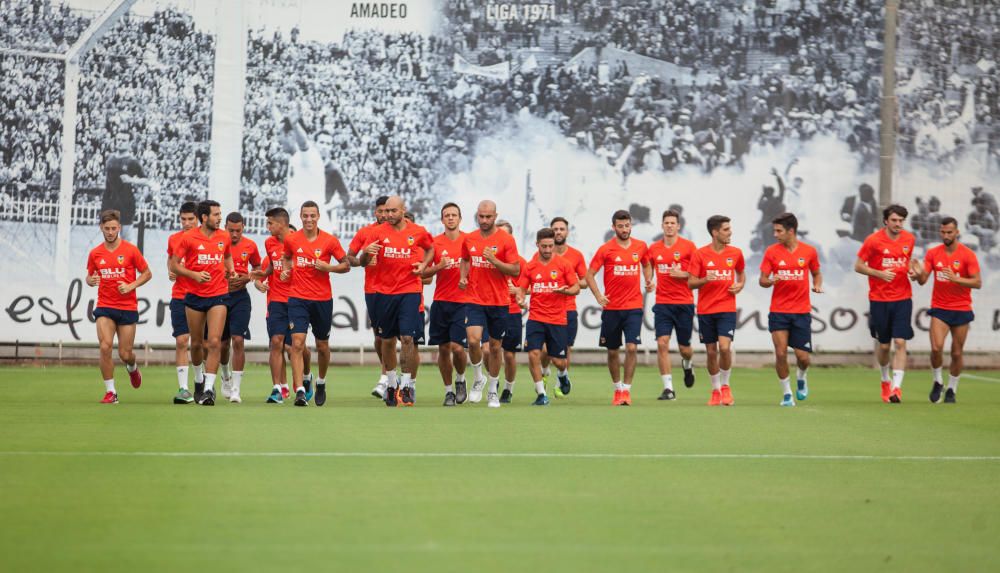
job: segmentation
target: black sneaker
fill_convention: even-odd
[[[659,400],[674,400],[676,397],[674,390],[665,388],[662,392],[658,399]]]
[[[294,406],[304,407],[309,405],[306,399],[305,391],[301,389],[296,392],[296,397],[294,402]]]
[[[322,406],[325,404],[327,396],[326,387],[326,383],[322,384],[316,384],[315,389],[314,400],[315,406]]]
[[[453,392],[447,392],[444,401],[443,406],[456,406],[456,394]]]
[[[213,390],[206,390],[201,394],[201,398],[196,402],[199,404],[205,406],[215,406],[215,395]]]
[[[195,382],[195,387],[194,398],[196,403],[201,404],[202,396],[204,392],[205,384],[204,382],[200,383]]]
[[[560,393],[564,396],[568,395],[572,389],[572,385],[568,375],[566,376],[557,376]]]
[[[954,390],[950,388],[945,391],[944,403],[956,403],[956,394]]]
[[[467,401],[468,396],[467,385],[466,381],[458,381],[455,383],[456,393],[455,391],[456,400],[456,404],[462,404]]]
[[[407,386],[400,389],[400,394],[399,401],[401,406],[413,406],[415,401],[413,388]]]
[[[929,396],[929,400],[933,403],[940,403],[942,399],[942,393],[944,389],[943,384],[935,381]]]
[[[695,384],[695,376],[692,368],[683,369],[684,373],[684,381],[685,387],[690,388]]]
[[[512,392],[510,390],[504,389],[501,394],[499,400],[500,403],[508,404],[511,403],[512,396]]]
[[[386,407],[397,407],[397,389],[392,387],[387,387],[384,400]]]

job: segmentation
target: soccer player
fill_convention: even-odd
[[[306,201],[301,205],[300,216],[303,226],[301,230],[287,234],[284,241],[283,268],[279,279],[291,282],[287,306],[290,332],[292,341],[291,356],[293,379],[293,388],[296,394],[294,405],[302,407],[309,405],[304,386],[304,353],[308,328],[312,328],[318,356],[318,373],[314,397],[316,406],[323,406],[326,401],[326,376],[330,359],[329,337],[332,325],[332,291],[329,274],[334,273],[342,274],[350,271],[350,264],[337,237],[319,229],[319,207],[314,201]]]
[[[550,227],[555,234],[555,254],[566,258],[580,279],[580,289],[586,286],[585,280],[587,267],[585,258],[581,251],[567,244],[569,233],[569,223],[564,217],[554,217],[550,223]],[[565,362],[566,366],[565,370],[557,373],[558,385],[554,389],[554,394],[557,398],[562,397],[570,393],[572,386],[568,372],[572,351],[578,331],[578,312],[576,304],[576,296],[569,298],[567,302],[567,341]],[[542,369],[543,379],[547,380],[549,373],[549,361],[547,349],[542,350]]]
[[[695,251],[690,261],[688,283],[690,289],[698,289],[697,311],[699,328],[699,338],[706,347],[707,355],[706,364],[713,387],[709,406],[730,405],[734,403],[730,387],[730,379],[732,363],[732,344],[736,327],[736,296],[745,286],[745,263],[741,250],[730,245],[732,233],[730,218],[720,215],[714,215],[707,220],[707,228],[712,238],[711,243]]]
[[[674,400],[676,396],[673,386],[669,349],[670,338],[676,328],[679,351],[681,355],[685,386],[691,388],[696,380],[692,368],[693,349],[691,345],[691,336],[693,331],[694,311],[693,293],[687,284],[688,273],[691,257],[697,248],[693,242],[680,236],[679,212],[667,209],[660,218],[664,238],[650,245],[647,256],[655,271],[656,279],[656,295],[653,310],[657,349],[657,359],[663,387],[659,400]]]
[[[924,285],[932,272],[934,276],[930,315],[931,364],[934,382],[929,396],[931,403],[941,403],[944,390],[944,403],[955,403],[957,390],[963,364],[963,348],[973,317],[971,290],[983,287],[976,253],[960,242],[957,219],[945,216],[941,221],[939,232],[943,243],[928,250],[917,278],[919,284]],[[943,351],[945,340],[950,332],[952,338],[950,372],[946,391],[942,381]]]
[[[519,303],[518,297],[519,289],[524,288],[525,271],[527,263],[520,255],[518,259],[521,271],[518,276],[507,280],[509,297],[506,330],[501,345],[503,351],[505,383],[499,399],[501,404],[510,403],[512,398],[513,389],[516,382],[517,362],[517,352],[522,351],[523,329],[522,305],[523,297]],[[507,220],[499,220],[496,226],[513,236],[513,228]]]
[[[190,330],[192,363],[197,367],[204,362],[204,391],[197,402],[206,406],[215,406],[214,384],[221,356],[221,340],[226,320],[226,301],[228,290],[227,278],[233,274],[233,264],[228,235],[219,228],[222,218],[219,202],[208,200],[198,203],[197,210],[200,226],[192,229],[183,235],[169,261],[171,271],[189,280],[190,287],[184,299],[187,324]]]
[[[100,403],[118,404],[118,397],[114,384],[114,366],[112,356],[114,340],[117,335],[119,346],[118,353],[126,368],[133,388],[140,388],[141,377],[133,350],[133,346],[138,318],[136,289],[149,281],[153,275],[145,259],[136,247],[120,238],[121,223],[119,213],[114,210],[104,210],[100,216],[100,228],[105,241],[90,251],[87,261],[87,285],[98,288],[97,304],[93,312],[95,318],[100,348],[100,370],[104,381],[106,393]]]
[[[481,400],[485,381],[482,374],[484,355],[482,347],[484,328],[489,334],[487,367],[489,376],[487,407],[500,408],[498,393],[499,375],[502,359],[502,339],[505,334],[509,307],[509,293],[507,280],[520,275],[520,264],[515,240],[511,235],[496,226],[497,215],[495,202],[486,199],[477,206],[477,222],[480,229],[467,234],[463,245],[460,271],[459,288],[470,293],[470,302],[467,306],[467,338],[474,376],[473,386],[470,392],[469,401],[475,403]]]
[[[607,349],[607,364],[615,390],[612,405],[627,406],[631,404],[631,387],[637,363],[637,347],[641,340],[643,305],[643,292],[640,280],[644,278],[646,292],[652,292],[652,269],[647,257],[647,245],[642,241],[631,237],[631,216],[627,210],[617,210],[612,217],[612,226],[615,236],[601,246],[592,258],[586,276],[586,281],[596,300],[602,308],[599,345]],[[623,382],[620,352],[624,334],[626,349]],[[599,289],[596,282],[596,273],[603,269],[604,294]]]
[[[279,278],[284,268],[284,240],[288,233],[295,230],[289,223],[288,211],[281,207],[275,207],[266,212],[268,232],[272,235],[265,240],[265,270],[266,282],[259,280],[254,282],[259,291],[266,293],[267,309],[266,317],[269,342],[269,363],[273,388],[266,402],[280,404],[289,396],[287,380],[285,353],[291,359],[291,335],[289,330],[288,309],[288,296],[291,282]],[[311,387],[310,354],[308,347],[303,346],[303,387]]]
[[[382,359],[388,378],[384,402],[389,407],[414,405],[414,382],[419,365],[419,357],[416,342],[424,327],[420,311],[423,289],[422,272],[434,257],[433,237],[422,227],[404,218],[405,204],[400,196],[391,196],[384,206],[385,223],[367,233],[369,243],[360,255],[360,264],[366,267],[375,255],[375,272],[379,291],[374,300],[379,310],[375,333],[382,339]],[[402,380],[396,380],[396,340],[398,336],[402,345],[400,357]],[[423,258],[420,262],[413,262],[414,250],[424,249]]]
[[[536,399],[532,405],[544,406],[549,404],[542,375],[541,355],[543,345],[548,351],[550,360],[563,373],[567,367],[566,353],[568,338],[568,321],[566,309],[569,303],[580,292],[580,279],[568,257],[555,256],[555,232],[550,228],[543,228],[536,233],[537,254],[526,265],[522,281],[523,289],[519,285],[517,296],[519,305],[524,306],[525,290],[530,295],[531,299],[526,331],[526,348],[529,354],[529,367],[536,391]]]
[[[459,288],[462,245],[466,234],[459,229],[462,219],[460,207],[454,203],[446,203],[441,209],[441,220],[445,231],[434,238],[434,255],[433,264],[424,269],[423,277],[427,278],[436,276],[433,302],[430,311],[429,344],[438,346],[438,366],[445,388],[444,406],[453,406],[464,403],[468,397],[465,376],[467,361],[464,345],[467,339],[465,322],[468,293]],[[455,374],[454,383],[451,378],[453,369]]]
[[[364,294],[368,318],[374,334],[374,349],[381,365],[382,363],[382,343],[375,327],[377,320],[375,298],[377,291],[375,280],[374,265],[377,260],[377,256],[371,258],[370,264],[364,268]],[[384,206],[389,196],[380,196],[375,200],[374,214],[375,222],[358,230],[348,247],[347,255],[351,265],[355,267],[360,266],[358,255],[369,242],[368,239],[368,232],[378,227],[385,221]],[[386,386],[388,378],[383,364],[380,377],[372,391],[372,395],[380,399],[384,399]]]
[[[796,397],[801,401],[808,397],[807,370],[810,364],[811,342],[811,312],[809,275],[812,275],[812,292],[822,293],[822,276],[817,252],[815,248],[800,241],[797,236],[798,220],[794,214],[785,212],[772,219],[773,234],[777,242],[766,249],[761,262],[759,284],[765,288],[773,288],[768,323],[775,351],[775,368],[782,390],[781,406],[795,406],[789,379],[788,347],[793,348],[797,363],[797,386]]]
[[[187,280],[169,270],[168,260],[168,279],[174,282],[169,306],[171,317],[172,335],[175,339],[175,357],[179,389],[173,400],[173,404],[188,404],[194,402],[195,398],[190,392],[188,380],[189,360],[189,334],[184,303],[184,299],[189,287]],[[181,230],[168,237],[168,259],[176,249],[183,235],[198,225],[198,219],[196,214],[197,204],[189,201],[181,204],[179,216]],[[204,386],[204,362],[196,368],[195,379],[197,394],[201,394],[199,388]]]
[[[919,262],[912,259],[915,237],[903,228],[908,212],[905,207],[893,204],[883,210],[884,228],[867,236],[860,249],[854,268],[855,272],[868,276],[870,309],[870,329],[872,337],[878,340],[877,359],[881,373],[881,396],[884,403],[901,403],[901,390],[907,358],[906,341],[912,339],[914,334],[911,323],[912,307],[912,290],[908,278],[915,279],[919,273]],[[895,352],[890,365],[890,351],[894,346]]]
[[[245,227],[243,216],[237,212],[232,212],[226,216],[226,231],[229,236],[235,274],[229,278],[229,291],[227,301],[227,325],[230,336],[223,340],[221,365],[222,383],[222,395],[232,403],[241,403],[240,390],[245,364],[245,341],[250,339],[251,334],[249,328],[251,313],[251,299],[246,287],[251,281],[260,276],[261,259],[257,244],[242,235]]]

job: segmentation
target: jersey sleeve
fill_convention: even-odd
[[[461,255],[462,259],[471,261],[469,249],[468,239],[467,237],[463,237],[461,249]]]
[[[87,260],[87,272],[88,276],[92,275],[98,270],[95,264],[94,259],[93,253],[89,253]]]
[[[563,266],[564,275],[567,282],[567,286],[572,286],[579,283],[580,278],[573,266],[568,263]]]
[[[328,246],[328,251],[331,256],[338,262],[347,256],[343,249],[339,240],[336,236],[331,236],[330,242]]]
[[[605,256],[606,248],[603,244],[597,251],[594,255],[589,265],[589,270],[596,272],[603,268]]]
[[[256,267],[261,267],[262,261],[259,249],[256,243],[252,243],[253,249],[250,254],[249,259],[250,265]]]
[[[505,258],[502,260],[508,264],[513,263],[521,262],[521,269],[523,270],[525,264],[523,260],[519,255],[517,248],[516,242],[512,236],[508,235],[505,241],[505,249],[504,247]]]
[[[773,266],[770,255],[770,251],[766,251],[762,259],[760,266],[760,272],[761,276],[765,276],[770,275],[773,270]]]
[[[743,272],[745,269],[745,262],[744,257],[742,251],[740,251],[737,257],[734,267],[737,272]]]
[[[357,254],[367,246],[367,228],[363,228],[358,230],[358,231],[352,239],[348,247],[349,251]]]
[[[692,255],[689,264],[688,270],[689,274],[698,278],[704,278],[704,275],[702,267],[702,262],[700,254],[697,250]]]
[[[968,254],[967,269],[967,273],[969,276],[980,273],[980,268],[977,257],[975,253],[970,251]]]
[[[433,238],[430,234],[425,228],[421,228],[421,232],[419,236],[416,244],[420,247],[425,251],[434,248],[434,243]]]
[[[872,241],[871,236],[864,241],[857,254],[858,258],[865,261],[869,261],[872,248]]]
[[[186,238],[184,235],[176,243],[175,247],[173,251],[172,256],[176,257],[179,259],[185,259],[188,250]]]
[[[148,268],[148,263],[142,254],[137,247],[133,246],[133,255],[134,263],[136,270],[140,272],[140,273],[145,272]]]
[[[811,259],[809,263],[809,267],[810,271],[815,272],[820,269],[820,263],[818,253],[816,249],[812,249],[811,254]]]
[[[586,275],[587,269],[586,263],[581,252],[578,258],[577,258],[574,270],[577,275],[579,280],[584,280]]]

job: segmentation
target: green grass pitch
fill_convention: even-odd
[[[265,405],[268,384],[264,367],[248,370],[241,406],[221,402],[213,408],[171,405],[175,377],[173,368],[146,368],[142,389],[132,390],[122,369],[118,370],[120,405],[98,405],[103,388],[96,368],[0,368],[0,433],[0,571],[66,571],[303,570],[440,572],[603,571],[995,571],[1000,559],[1000,372],[975,372],[963,379],[955,405],[928,403],[929,372],[908,372],[901,405],[882,404],[875,370],[813,369],[810,398],[793,409],[779,408],[780,392],[771,370],[736,370],[732,380],[736,406],[708,408],[708,378],[703,368],[693,390],[679,385],[675,403],[657,402],[661,384],[654,369],[640,368],[631,408],[610,407],[611,391],[604,368],[575,367],[573,394],[545,408],[532,407],[533,391],[524,368],[511,405],[492,411],[482,402],[445,410],[437,370],[425,364],[419,377],[416,408],[390,410],[370,396],[373,368],[337,368],[332,371],[330,400],[325,408]]]

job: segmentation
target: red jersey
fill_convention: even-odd
[[[184,261],[183,266],[189,270],[198,273],[205,271],[209,272],[211,277],[209,281],[202,283],[192,280],[188,280],[188,293],[201,297],[214,297],[226,295],[228,291],[228,283],[224,261],[227,256],[231,254],[231,242],[227,233],[218,229],[209,236],[205,235],[199,226],[184,233],[173,255]]]
[[[509,277],[514,286],[524,289],[528,287],[526,268],[528,263],[524,258],[519,256],[518,259],[520,263],[520,271],[518,277]],[[522,314],[522,307],[517,303],[515,295],[509,293],[509,303],[508,310],[509,314]]]
[[[710,280],[698,289],[697,314],[711,314],[736,311],[736,297],[727,290],[736,282],[736,275],[744,270],[745,262],[740,249],[727,245],[721,253],[717,253],[710,244],[696,250],[691,259],[688,273],[698,278],[706,278]]]
[[[128,284],[134,282],[138,274],[145,271],[149,266],[136,246],[126,241],[122,240],[117,248],[113,251],[109,251],[103,242],[90,251],[87,261],[87,269],[88,275],[99,274],[100,280],[98,287],[97,307],[133,311],[137,311],[137,298],[135,290],[123,295],[118,290],[119,284]]]
[[[333,299],[329,273],[315,270],[316,261],[327,263],[333,260],[340,260],[347,257],[339,241],[334,235],[317,229],[317,236],[310,242],[306,237],[303,229],[286,235],[284,243],[285,252],[292,259],[292,272],[288,296],[305,300],[323,301]]]
[[[668,247],[661,241],[657,241],[649,246],[647,260],[653,265],[656,276],[656,304],[672,304],[689,305],[694,303],[693,293],[687,284],[687,278],[677,279],[668,274],[675,268],[688,272],[691,258],[697,248],[693,242],[682,237],[677,237],[675,243]]]
[[[260,267],[261,263],[261,259],[257,245],[253,241],[246,237],[242,237],[239,243],[235,245],[231,245],[231,252],[233,259],[235,273],[246,275],[250,272],[250,267]]]
[[[373,223],[358,230],[349,245],[348,250],[356,254],[360,253],[373,241],[369,239],[369,232],[380,225],[379,223]],[[372,294],[376,292],[374,265],[377,264],[377,255],[370,257],[369,265],[364,268],[365,279],[364,282],[364,294]]]
[[[469,294],[469,302],[486,306],[509,306],[508,279],[516,278],[502,273],[481,255],[487,249],[494,249],[497,260],[509,264],[517,262],[519,258],[515,240],[509,233],[497,228],[494,233],[488,237],[483,237],[482,232],[478,230],[465,235],[461,257],[469,261],[470,266],[467,281],[467,290]]]
[[[764,253],[760,268],[761,276],[774,274],[774,281],[770,312],[779,313],[807,314],[811,312],[810,291],[810,274],[820,269],[817,250],[809,245],[800,242],[792,252],[779,243],[771,245]]]
[[[528,292],[531,296],[529,314],[529,319],[538,322],[557,325],[567,325],[567,311],[569,303],[575,297],[553,292],[554,290],[578,284],[580,279],[567,257],[553,256],[547,264],[543,264],[537,255],[526,265],[525,281]]]
[[[581,251],[568,245],[566,252],[560,255],[556,253],[555,256],[560,256],[564,257],[582,281],[586,275],[587,269],[585,258]],[[568,297],[567,311],[577,311],[576,296]]]
[[[869,277],[869,300],[887,302],[904,300],[912,298],[912,290],[907,274],[915,243],[915,237],[909,232],[904,230],[900,232],[900,236],[895,240],[889,238],[884,228],[867,237],[858,253],[858,258],[865,261],[869,267],[875,270],[891,270],[896,274],[893,281],[888,283],[876,277]]]
[[[436,273],[434,301],[444,301],[460,303],[470,302],[468,292],[459,289],[458,284],[460,280],[460,268],[462,257],[462,247],[466,234],[460,231],[457,239],[453,241],[443,233],[435,237],[433,241],[434,247],[434,257],[433,262],[436,266],[445,257],[450,257],[451,261],[447,266]]]
[[[376,293],[389,295],[415,293],[422,293],[423,289],[421,277],[413,272],[417,248],[420,250],[421,261],[425,250],[433,247],[433,239],[424,227],[408,221],[401,231],[388,222],[382,224],[368,232],[369,243],[376,242],[381,246],[377,263],[374,268]]]
[[[961,278],[967,278],[980,272],[978,261],[975,253],[965,245],[958,243],[954,253],[947,253],[946,246],[942,244],[928,250],[925,256],[924,265],[925,271],[934,273],[934,280],[931,303],[931,308],[956,311],[972,311],[971,289],[951,282],[943,272],[945,268],[951,268],[954,274]]]
[[[171,294],[172,299],[183,299],[185,295],[189,292],[190,286],[190,281],[185,277],[178,275],[173,283]],[[179,231],[168,237],[168,244],[167,253],[168,257],[172,256],[176,250],[181,238],[187,231]],[[184,260],[180,259],[181,266],[184,266]]]
[[[589,267],[594,272],[604,268],[604,295],[609,299],[609,303],[605,308],[609,310],[625,310],[642,309],[643,305],[642,276],[641,267],[647,256],[647,245],[642,241],[632,238],[628,247],[620,247],[615,237],[600,246],[591,261]]]
[[[280,276],[284,267],[283,257],[284,253],[284,248],[283,243],[276,238],[272,236],[265,239],[265,249],[267,258],[272,268],[272,273],[267,280],[269,287],[267,294],[267,302],[287,302],[290,289],[290,277],[288,281],[281,281]]]

